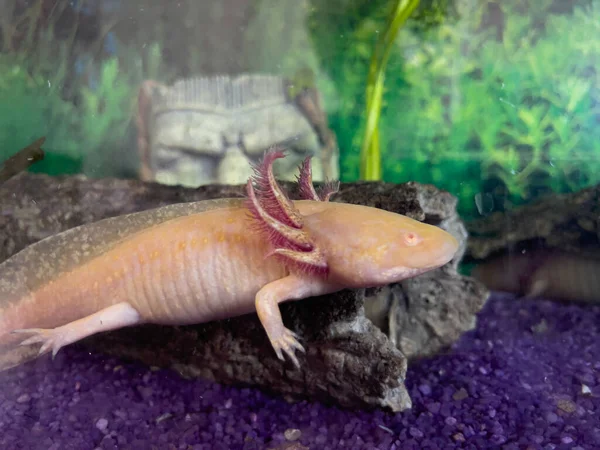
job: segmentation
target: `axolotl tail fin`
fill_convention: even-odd
[[[34,359],[38,356],[38,349],[33,346],[21,346],[22,337],[12,334],[12,321],[9,320],[11,314],[5,310],[0,310],[0,372],[4,371],[21,364]]]
[[[29,346],[30,347],[14,345],[9,348],[0,350],[0,372],[2,372],[37,358],[38,352],[36,348]]]

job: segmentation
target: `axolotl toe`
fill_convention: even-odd
[[[266,152],[246,186],[247,198],[214,200],[179,204],[107,219],[78,227],[45,239],[21,251],[0,265],[0,369],[5,369],[47,352],[55,355],[60,348],[97,333],[144,323],[175,325],[201,323],[256,312],[278,358],[287,355],[296,366],[300,365],[295,352],[304,350],[296,334],[284,326],[279,308],[280,303],[330,293],[344,289],[380,286],[398,282],[444,265],[452,259],[458,247],[457,240],[441,228],[376,208],[329,201],[338,188],[336,183],[327,184],[319,193],[313,188],[309,157],[303,162],[298,179],[302,200],[291,201],[276,181],[271,168],[275,160],[285,156],[282,151],[275,149]],[[24,346],[36,349],[27,357],[9,357]]]

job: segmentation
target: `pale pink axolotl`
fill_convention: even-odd
[[[328,201],[338,186],[328,183],[320,194],[313,189],[309,157],[303,162],[298,179],[302,200],[292,202],[277,184],[272,171],[272,163],[285,155],[280,150],[270,150],[255,168],[255,176],[247,182],[247,199],[212,200],[167,206],[87,224],[45,239],[18,253],[0,265],[0,347],[7,352],[20,346],[42,345],[33,357],[51,351],[54,355],[62,347],[96,333],[144,323],[181,325],[206,322],[256,312],[278,357],[283,360],[285,354],[299,367],[296,351],[305,351],[296,334],[283,325],[278,303],[330,293],[344,289],[379,286],[397,282],[444,265],[452,259],[458,247],[457,240],[441,228],[376,208]],[[4,368],[23,362],[18,360],[4,364]]]

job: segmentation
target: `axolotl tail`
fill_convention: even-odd
[[[220,199],[170,205],[155,209],[104,219],[93,223],[82,225],[44,239],[31,245],[0,264],[0,371],[1,371],[38,357],[39,345],[20,346],[26,336],[12,333],[16,329],[35,327],[48,327],[57,326],[59,317],[62,321],[75,319],[67,317],[70,313],[64,299],[59,296],[37,295],[43,287],[65,273],[88,262],[109,251],[116,245],[134,234],[164,222],[180,217],[220,208],[241,205],[241,199]]]
[[[59,295],[55,298],[28,293],[12,301],[3,301],[3,307],[0,311],[0,372],[12,367],[34,359],[39,355],[39,345],[23,345],[28,336],[15,331],[34,327],[51,328],[61,325],[64,320],[77,319],[80,309],[74,308],[69,299]]]
[[[21,346],[20,343],[23,339],[22,337],[12,333],[13,330],[22,326],[15,319],[14,311],[7,309],[0,310],[0,371],[6,370],[23,363],[37,358],[38,351],[35,347],[29,346]]]

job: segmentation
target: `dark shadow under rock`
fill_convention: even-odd
[[[344,183],[333,200],[382,208],[439,226],[454,234],[461,244],[455,259],[444,267],[398,285],[375,290],[346,291],[332,295],[284,304],[281,308],[285,324],[300,334],[308,354],[300,354],[301,370],[296,370],[290,362],[283,363],[277,359],[255,314],[206,324],[182,327],[146,325],[93,336],[80,344],[116,355],[141,360],[150,365],[173,367],[185,376],[201,376],[221,382],[249,384],[280,393],[291,399],[314,398],[350,407],[383,407],[397,412],[410,407],[411,402],[404,385],[407,363],[403,351],[410,357],[430,356],[453,344],[461,333],[474,327],[476,314],[484,304],[489,293],[477,282],[456,273],[466,245],[466,230],[456,211],[456,198],[431,186],[409,183],[399,185],[379,183]],[[109,217],[177,203],[243,195],[243,186],[207,186],[191,189],[130,180],[102,179],[96,180],[79,177],[52,177],[24,173],[0,186],[0,237],[0,261],[41,239],[76,226]],[[281,182],[293,198],[297,198],[296,184]]]

